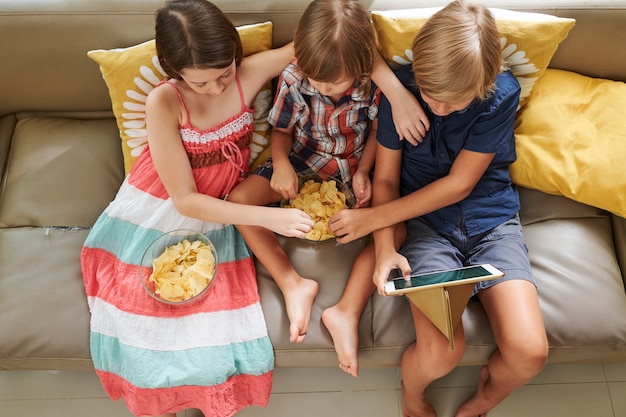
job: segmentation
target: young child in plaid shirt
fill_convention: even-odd
[[[367,9],[356,0],[313,0],[306,9],[296,29],[294,37],[295,60],[284,69],[279,80],[275,103],[267,119],[273,127],[270,141],[271,157],[233,190],[228,197],[229,201],[258,205],[267,205],[298,196],[298,175],[316,173],[323,178],[335,177],[353,189],[356,199],[356,207],[368,206],[371,195],[370,174],[374,165],[376,142],[376,123],[380,90],[370,81],[373,77],[402,115],[397,120],[413,121],[413,126],[398,126],[406,140],[420,140],[428,127],[424,112],[381,59],[376,46],[376,35]],[[273,232],[260,227],[237,225],[251,250],[272,276],[285,297],[286,309],[290,324],[290,342],[303,342],[308,328],[311,308],[318,291],[318,283],[314,280],[302,277],[296,272]],[[372,274],[374,259],[363,263],[369,269],[361,272]],[[359,271],[360,262],[356,262],[352,272]]]

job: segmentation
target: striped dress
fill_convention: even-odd
[[[90,348],[95,368],[108,395],[115,400],[123,398],[130,411],[137,415],[153,415],[193,408],[200,409],[206,417],[231,416],[243,408],[252,405],[266,406],[270,396],[274,357],[259,299],[253,258],[234,226],[212,223],[183,216],[176,211],[156,172],[147,147],[123,183],[116,197],[97,220],[83,246],[81,262],[91,316],[90,329]],[[144,291],[139,278],[141,257],[147,246],[162,233],[181,228],[200,230],[215,244],[219,265],[216,281],[208,295],[197,302],[179,306],[168,305],[154,300]],[[253,128],[252,109],[245,107],[240,86],[242,112],[214,129],[201,132],[190,125],[188,112],[177,89],[178,94],[187,115],[187,124],[180,127],[180,133],[189,157],[199,192],[218,197],[226,195],[238,181],[249,160],[249,145]]]

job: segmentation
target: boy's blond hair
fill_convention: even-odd
[[[376,41],[376,36],[369,12],[362,4],[355,0],[314,0],[307,7],[296,29],[294,36],[294,47],[297,66],[304,76],[320,82],[331,82],[336,81],[343,76],[355,78],[360,88],[363,92],[369,91],[371,74],[377,52]]]
[[[502,58],[498,31],[492,14],[485,6],[469,3],[463,0],[455,0],[437,12],[427,21],[413,41],[413,69],[416,82],[421,91],[433,99],[448,103],[461,102],[472,98],[485,99],[492,93],[496,76],[502,69]]]

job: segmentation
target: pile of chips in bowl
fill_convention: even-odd
[[[150,263],[153,269],[148,273],[149,269],[141,267],[140,272],[142,285],[149,295],[159,301],[170,304],[180,304],[196,300],[207,293],[216,276],[217,262],[215,248],[211,242],[204,234],[191,230],[180,229],[163,234],[149,245],[142,258],[142,265]]]
[[[297,197],[282,202],[282,207],[295,208],[302,210],[311,216],[315,223],[311,230],[306,234],[305,239],[313,241],[322,241],[336,237],[330,230],[328,224],[330,217],[341,210],[351,208],[354,204],[354,196],[348,187],[342,182],[332,177],[323,179],[317,175],[306,175],[299,178],[299,191]]]

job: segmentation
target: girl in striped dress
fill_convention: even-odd
[[[108,395],[115,400],[122,398],[134,415],[169,415],[190,408],[200,409],[207,417],[231,416],[241,409],[251,405],[266,406],[269,399],[274,358],[259,300],[253,259],[243,240],[232,224],[257,225],[286,236],[304,237],[314,222],[300,210],[241,205],[227,201],[225,197],[248,169],[254,113],[250,106],[258,92],[269,79],[277,76],[293,57],[292,45],[243,58],[241,43],[235,27],[217,7],[205,0],[173,0],[156,13],[156,45],[160,64],[171,79],[156,87],[149,95],[146,104],[148,144],[122,185],[117,195],[94,225],[84,245],[81,258],[85,286],[91,314],[91,352],[96,370]],[[145,292],[138,278],[142,254],[152,241],[165,232],[181,228],[198,230],[211,239],[217,249],[218,275],[209,295],[196,302],[175,306],[156,301]]]

